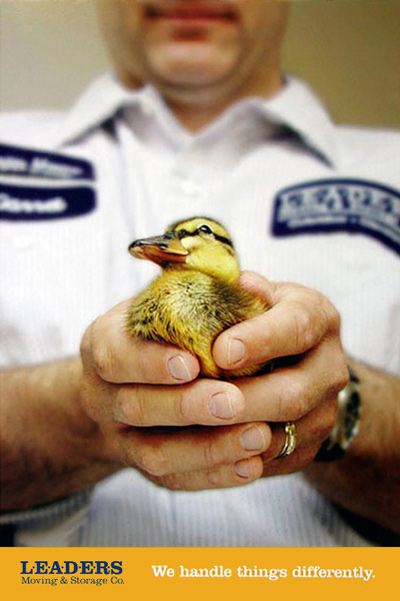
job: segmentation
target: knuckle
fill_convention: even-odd
[[[157,483],[162,486],[171,490],[178,491],[193,491],[204,490],[207,486],[204,485],[203,475],[201,473],[193,472],[187,472],[185,473],[174,473],[168,474],[157,479]]]
[[[318,336],[317,327],[317,322],[315,312],[311,312],[308,306],[305,306],[304,302],[293,301],[291,305],[291,311],[288,315],[289,322],[293,344],[296,349],[296,353],[301,353],[310,349],[315,343]]]
[[[136,338],[131,340],[132,350],[132,357],[134,357],[135,367],[138,379],[142,382],[147,383],[151,383],[164,376],[164,369],[159,360],[159,349],[156,343]]]
[[[106,315],[102,315],[95,320],[88,328],[83,337],[80,350],[83,361],[93,369],[101,379],[112,382],[117,370],[118,349],[113,340],[113,336],[110,336],[110,326]]]
[[[279,473],[284,474],[288,474],[298,472],[302,470],[312,463],[318,450],[319,446],[317,444],[312,446],[307,446],[300,448],[296,449],[294,453],[288,457],[281,460],[282,462],[282,470],[279,470]]]
[[[327,392],[333,395],[337,395],[348,383],[350,378],[348,367],[340,347],[340,349],[336,352],[336,356],[331,354],[330,368],[329,373],[330,377],[327,383]]]
[[[335,424],[337,416],[338,408],[336,400],[333,399],[329,401],[324,403],[320,410],[320,416],[317,420],[314,429],[313,435],[310,442],[317,440],[322,441],[328,438]]]
[[[139,459],[139,463],[141,468],[147,473],[153,476],[158,476],[156,477],[165,476],[168,472],[168,468],[166,459],[160,447],[147,447],[141,450]]]
[[[101,318],[97,318],[86,330],[82,338],[80,345],[80,353],[84,366],[88,366],[95,370],[101,376],[101,369],[103,362],[103,355],[105,354],[103,341],[104,337],[99,332],[98,324]]]
[[[329,330],[337,334],[340,330],[341,322],[341,317],[340,313],[333,303],[328,300],[328,308],[326,313],[327,317],[326,318],[329,325]]]
[[[321,295],[320,312],[319,316],[320,330],[320,338],[325,336],[334,337],[338,337],[340,333],[341,325],[341,317],[340,313],[334,304],[325,297]]]
[[[85,332],[81,340],[80,347],[80,354],[84,363],[87,362],[87,361],[91,354],[91,331],[90,326]]]
[[[147,408],[147,404],[144,399],[142,395],[138,392],[138,387],[132,385],[129,390],[129,398],[124,402],[129,403],[129,421],[131,425],[138,427],[144,427],[152,425],[149,421]]]
[[[340,313],[334,305],[326,297],[316,290],[311,290],[307,306],[303,303],[298,302],[294,304],[293,313],[293,326],[294,336],[300,352],[304,352],[312,347],[329,333],[331,335],[338,335],[340,331],[341,319]]]
[[[337,391],[341,390],[348,384],[350,380],[350,376],[349,371],[347,365],[343,360],[337,372]]]
[[[218,488],[222,486],[221,478],[221,474],[220,470],[210,469],[212,470],[207,470],[203,473],[206,479],[206,487],[209,488]]]
[[[333,329],[337,332],[339,332],[341,327],[341,315],[338,309],[333,305],[331,305],[332,307],[332,320],[331,318]]]
[[[297,464],[295,468],[296,471],[300,470],[306,467],[312,463],[319,449],[319,445],[312,445],[314,446],[305,447],[299,450],[297,458]]]
[[[92,350],[92,360],[93,366],[96,372],[103,380],[108,381],[112,380],[115,366],[112,354],[107,347],[102,345],[100,346],[95,346]]]
[[[329,431],[330,432],[335,424],[338,414],[338,405],[337,400],[335,397],[331,402],[327,403],[327,413],[326,417],[327,423],[327,427]]]
[[[314,324],[309,311],[299,305],[294,313],[294,335],[297,347],[300,352],[307,350],[312,346],[314,339]]]
[[[282,420],[290,419],[296,421],[305,415],[309,409],[309,400],[306,388],[299,378],[287,378],[281,392],[282,397],[281,400],[281,408],[283,416]]]
[[[159,477],[156,482],[159,485],[170,490],[180,491],[183,490],[189,490],[189,487],[185,480],[182,476],[182,474],[176,473],[172,473]]]
[[[176,399],[174,406],[177,420],[182,425],[188,425],[193,423],[193,418],[192,411],[195,404],[189,392],[181,387],[177,387],[178,389],[176,393],[177,394]]]
[[[203,451],[204,455],[205,465],[212,467],[217,465],[220,463],[219,456],[219,450],[214,440],[210,438],[206,438],[204,445]]]
[[[97,374],[103,379],[107,380],[107,377],[110,373],[112,365],[112,355],[104,342],[107,338],[104,334],[102,324],[102,317],[98,317],[88,329],[82,341],[81,348],[86,355],[90,357],[91,362]]]

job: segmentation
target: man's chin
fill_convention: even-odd
[[[167,79],[161,80],[158,79],[153,81],[154,84],[166,100],[170,101],[177,105],[198,106],[203,109],[209,106],[226,104],[229,100],[232,94],[232,86],[228,84],[213,80],[209,81],[197,81],[199,80],[190,81],[183,79],[179,81],[172,81]]]
[[[211,90],[217,90],[219,86],[224,86],[235,70],[236,62],[230,59],[226,61],[217,60],[211,56],[196,49],[192,48],[190,54],[190,61],[187,60],[188,53],[187,51],[168,53],[164,51],[164,54],[158,53],[157,61],[150,61],[153,82],[159,87],[161,91],[166,89],[179,91],[184,90],[195,93],[207,92]]]

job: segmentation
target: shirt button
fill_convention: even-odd
[[[189,180],[186,180],[181,182],[181,187],[184,193],[189,196],[195,196],[199,194],[201,190],[201,188],[198,184],[194,182]]]

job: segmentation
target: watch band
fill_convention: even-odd
[[[359,379],[353,369],[348,366],[350,381],[338,394],[338,416],[335,424],[328,439],[325,440],[315,458],[316,462],[327,462],[336,461],[342,458],[346,453],[354,438],[358,431],[360,419],[361,401],[359,386]]]

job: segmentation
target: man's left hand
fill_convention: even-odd
[[[255,273],[244,273],[241,278],[241,285],[265,300],[272,307],[262,315],[237,325],[222,333],[215,342],[213,353],[216,361],[223,369],[233,369],[273,361],[275,367],[272,373],[234,381],[246,398],[245,421],[268,421],[273,433],[271,445],[262,456],[264,464],[264,476],[288,473],[302,469],[313,460],[323,441],[329,436],[337,415],[337,394],[348,382],[348,372],[340,338],[340,316],[333,304],[318,291],[297,284],[285,283],[272,283]],[[285,441],[284,426],[287,421],[293,421],[297,432],[297,443],[294,452],[287,457],[277,460]]]

